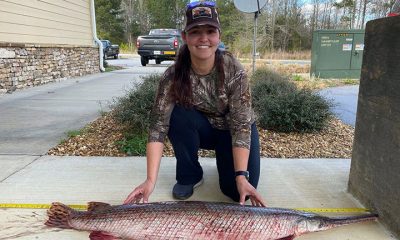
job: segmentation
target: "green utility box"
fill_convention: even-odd
[[[364,46],[364,30],[360,30],[317,30],[313,32],[312,55],[310,75],[320,78],[360,78],[362,61]]]

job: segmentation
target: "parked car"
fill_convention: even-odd
[[[119,51],[119,45],[115,44],[110,44],[112,43],[108,40],[101,40],[103,47],[103,58],[106,59],[109,57],[113,57],[114,59],[118,59]]]
[[[174,60],[178,52],[180,47],[183,43],[181,36],[181,31],[177,29],[151,29],[148,35],[140,36],[137,39],[137,45],[138,53],[141,57],[141,65],[146,66],[151,59],[155,59],[156,64],[160,64],[162,61],[169,60]]]
[[[400,14],[400,0],[397,0],[393,5],[388,15],[389,16],[399,16]]]

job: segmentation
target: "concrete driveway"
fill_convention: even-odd
[[[164,71],[165,67],[157,68],[132,68],[106,73],[101,73],[88,76],[71,79],[60,82],[39,86],[14,92],[12,95],[7,94],[0,96],[0,154],[11,154],[42,155],[66,137],[66,132],[80,129],[90,122],[94,120],[104,111],[108,110],[109,104],[114,97],[122,96],[125,92],[125,90],[131,88],[133,83],[140,81],[140,76],[151,73],[160,72]]]

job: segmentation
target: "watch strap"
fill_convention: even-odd
[[[249,172],[247,171],[236,171],[235,173],[235,177],[240,176],[245,176],[245,177],[248,181],[249,177]]]

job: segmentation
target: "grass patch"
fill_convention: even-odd
[[[343,86],[356,85],[358,85],[360,81],[357,79],[329,79],[313,78],[311,77],[307,74],[302,74],[303,81],[292,81],[300,88],[306,88],[314,90],[318,90],[327,88]]]
[[[292,77],[293,81],[297,81],[296,82],[300,81],[304,81],[304,78],[302,76],[298,75],[293,75]]]
[[[119,66],[107,65],[109,66],[105,67],[105,72],[110,72],[112,71],[124,69],[124,67]]]
[[[139,134],[141,135],[126,136],[124,140],[118,141],[116,143],[117,147],[123,152],[130,156],[145,156],[146,154],[147,135],[145,134]]]
[[[85,129],[83,128],[79,130],[71,130],[66,132],[66,134],[68,137],[69,138],[75,137],[79,135],[82,135],[84,133]]]
[[[359,84],[359,80],[357,79],[344,79],[343,82],[345,85],[357,85]]]
[[[67,135],[66,139],[61,139],[59,144],[64,144],[68,139],[73,138],[77,136],[81,135],[87,130],[84,128],[77,130],[70,130],[64,133]]]
[[[300,60],[311,59],[311,52],[310,50],[307,50],[303,51],[295,51],[291,52],[281,51],[272,51],[260,52],[257,61],[265,59],[270,59],[291,60]],[[250,45],[246,51],[231,51],[236,57],[241,58],[245,58],[252,59],[252,46]],[[236,49],[234,46],[232,49]]]
[[[360,82],[359,79],[324,79],[310,76],[310,64],[284,64],[277,62],[269,63],[262,59],[257,61],[256,66],[256,70],[259,69],[267,68],[276,72],[283,76],[288,76],[291,81],[295,83],[297,87],[302,88],[306,88],[316,90],[333,87],[345,86],[350,85],[359,85]],[[239,60],[247,72],[249,77],[252,78],[252,66],[251,61],[247,61],[243,59]]]

